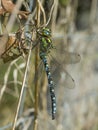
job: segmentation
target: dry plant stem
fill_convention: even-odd
[[[53,16],[52,19],[51,29],[54,34],[55,30],[56,20],[57,14],[58,4],[58,0],[54,0],[54,8],[53,15],[51,14]]]
[[[2,99],[2,97],[6,89],[7,84],[9,75],[10,73],[11,68],[15,63],[18,59],[17,59],[13,61],[12,61],[9,67],[8,68],[6,73],[4,77],[4,84],[0,92],[0,102]]]
[[[20,105],[20,109],[18,115],[20,117],[22,115],[24,106],[25,99],[26,95],[26,91],[27,89],[26,88],[28,87],[25,87],[22,95],[22,100]],[[26,76],[24,80],[25,80],[25,86],[27,81],[26,79],[28,78],[26,78],[28,73],[29,61],[30,63],[31,50],[30,48],[32,48],[32,41],[31,43],[30,41],[30,45],[31,47],[28,49],[30,49],[29,52],[28,63],[26,64],[27,72]],[[29,15],[27,20],[25,24],[26,25],[27,23],[26,29],[25,27],[25,31],[28,31],[29,29],[29,25],[31,17],[31,15]],[[31,34],[30,37],[32,37]],[[25,71],[26,71],[26,70],[25,69]]]
[[[38,3],[40,7],[40,11],[41,10],[43,14],[44,24],[46,24],[46,15],[43,7],[40,1],[41,0],[38,0]]]
[[[0,19],[0,35],[2,32],[2,24]],[[1,15],[0,18],[1,20]]]
[[[36,77],[35,84],[35,113],[34,124],[34,128],[32,129],[37,130],[38,128],[38,122],[37,118],[38,114],[38,103],[39,95],[39,91],[38,78],[38,70],[37,72],[38,68],[39,54],[39,46],[37,46],[35,50],[35,73]],[[37,27],[39,27],[40,23],[40,11],[39,0],[37,0]]]
[[[19,113],[20,106],[22,102],[23,95],[26,85],[25,87],[26,83],[25,85],[26,81],[26,77],[28,72],[28,68],[29,66],[31,53],[31,49],[30,48],[28,58],[26,64],[26,68],[23,81],[22,86],[21,92],[20,95],[18,104],[16,113],[14,121],[12,130],[15,130],[15,128],[17,120]]]
[[[35,86],[35,112],[34,125],[34,130],[37,130],[38,126],[37,115],[38,117],[38,102],[39,94],[39,90],[38,77],[38,70],[37,72],[38,69],[38,63],[39,57],[38,52],[39,54],[39,50],[38,45],[35,50],[35,74],[37,71],[36,77]]]
[[[47,86],[46,88],[47,84],[47,78],[44,72],[43,86],[42,91],[42,96],[43,102],[42,103],[43,111],[45,115],[44,119],[46,117],[48,116],[46,116],[47,104],[46,94],[47,92]]]
[[[53,10],[54,8],[54,4],[55,6],[54,0],[53,0],[53,4],[50,11],[50,15],[48,20],[45,26],[47,26],[49,23],[51,19]]]

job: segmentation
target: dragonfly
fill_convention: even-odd
[[[38,48],[40,48],[39,53],[40,58],[42,61],[44,65],[47,76],[49,89],[50,91],[51,100],[52,114],[52,119],[55,119],[56,109],[56,99],[54,89],[54,84],[52,76],[50,70],[49,65],[47,59],[46,55],[47,57],[47,55],[53,47],[51,37],[51,32],[49,28],[45,27],[43,28],[42,29],[37,31],[39,36],[40,47]]]
[[[53,77],[56,77],[60,75],[62,78],[62,73],[63,75],[63,83],[69,88],[73,88],[75,85],[75,83],[73,79],[69,73],[62,67],[62,64],[74,64],[79,62],[80,60],[81,59],[79,54],[77,53],[65,51],[59,54],[60,56],[60,58],[53,54],[57,50],[53,43],[52,42],[51,35],[51,31],[48,27],[44,27],[42,28],[37,30],[38,35],[39,39],[40,48],[39,53],[40,59],[42,60],[45,70],[47,77],[48,83],[48,87],[50,94],[49,93],[51,100],[51,110],[52,118],[54,121],[56,114],[56,102],[55,89],[54,91],[55,83],[58,82],[54,80],[55,78]],[[49,67],[49,65],[47,58],[51,53],[52,61],[51,63]],[[58,71],[59,69],[59,73]],[[50,67],[51,66],[51,69]]]
[[[74,81],[73,79],[68,72],[64,69],[61,68],[64,68],[60,65],[63,64],[71,64],[76,63],[80,61],[80,55],[76,53],[65,51],[62,54],[60,53],[61,58],[59,58],[59,56],[57,61],[57,57],[52,54],[51,51],[53,52],[58,49],[53,45],[51,35],[51,30],[47,27],[40,27],[36,29],[36,31],[38,38],[36,44],[34,44],[31,38],[29,38],[28,42],[32,42],[32,50],[37,46],[35,45],[39,44],[39,56],[44,66],[47,77],[48,85],[49,92],[51,101],[51,111],[52,119],[54,120],[56,116],[56,100],[55,91],[54,89],[56,81],[55,82],[53,77],[56,77],[57,70],[56,70],[55,65],[53,68],[51,67],[51,70],[47,59],[47,58],[51,53],[52,60],[53,58],[51,65],[52,66],[54,65],[52,64],[56,65],[59,71],[61,71],[57,75],[61,74],[60,76],[62,76],[62,70],[63,70],[64,78],[65,76],[66,74],[66,80],[64,79],[62,80],[65,82],[66,86],[70,88],[74,87]],[[6,63],[15,59],[21,56],[27,55],[29,51],[29,44],[26,44],[26,40],[27,40],[23,35],[24,30],[20,31],[17,32],[17,33],[9,35],[8,34],[0,35],[0,47],[2,44],[2,52],[0,52],[0,56],[3,60],[5,64]],[[55,63],[53,63],[54,61]],[[29,32],[28,33],[29,35]],[[63,58],[64,57],[66,58]]]

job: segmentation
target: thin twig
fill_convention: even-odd
[[[16,113],[13,126],[13,130],[15,129],[16,124],[18,116],[22,116],[21,115],[23,111],[25,98],[26,96],[25,97],[26,93],[26,89],[27,91],[26,86],[26,80],[27,82],[26,78],[28,73],[28,71],[30,60],[31,54],[32,42],[28,41],[26,41],[30,43],[28,43],[29,45],[29,52],[26,64],[26,67],[23,81],[22,86],[22,87],[19,100]],[[25,26],[25,30],[23,31],[28,31],[29,29],[29,23],[31,19],[31,15],[30,14],[25,25],[27,24],[27,26]],[[28,39],[28,35],[27,37],[26,32],[24,32],[27,39]],[[32,10],[32,6],[31,5],[30,10]],[[32,38],[31,34],[30,33],[30,38]]]
[[[40,11],[41,10],[43,14],[44,24],[46,24],[46,15],[43,7],[40,1],[41,0],[38,0],[38,3],[40,7]]]
[[[28,18],[25,24],[24,33],[26,39],[27,37],[27,43],[29,46],[31,50],[32,47],[32,42],[30,41],[28,41],[28,37],[27,32],[29,32],[29,25],[31,21],[32,15],[30,14],[28,17]],[[22,115],[24,106],[25,99],[26,95],[26,90],[28,89],[25,88],[22,95],[22,100],[20,106],[20,108],[18,116],[20,117]],[[29,38],[31,41],[32,37],[32,34],[30,32],[29,34]],[[33,5],[30,5],[29,9],[31,13],[32,9]],[[28,65],[29,67],[29,62]],[[29,56],[29,58],[30,58],[30,57]],[[30,59],[29,60],[30,62]],[[26,71],[26,70],[25,69],[25,71]],[[26,76],[27,76],[27,75],[26,74]],[[27,79],[27,78],[26,77],[26,79]],[[27,80],[27,82],[28,82],[28,81]]]
[[[51,19],[53,10],[54,8],[54,6],[55,4],[53,0],[53,4],[50,11],[50,15],[48,20],[45,26],[47,26],[49,23]]]
[[[38,78],[38,68],[39,54],[39,48],[38,47],[40,46],[37,46],[35,50],[35,73],[36,77],[35,84],[35,112],[34,125],[34,130],[37,130],[38,128],[38,122],[37,118],[38,114],[38,103],[39,95],[39,91]],[[37,0],[37,29],[39,27],[40,23],[40,11],[39,0]]]
[[[43,28],[41,27],[46,27],[49,23],[51,19],[53,10],[54,8],[55,2],[54,1],[56,0],[53,0],[53,4],[50,10],[49,18],[48,18],[47,22],[43,22],[45,23],[39,27]],[[45,12],[46,11],[43,11],[43,16]],[[40,9],[44,8],[41,6],[43,5],[39,6],[43,8]],[[46,16],[46,15],[45,14],[45,16]],[[45,19],[46,19],[46,18],[45,17]]]
[[[52,32],[55,32],[56,19],[57,15],[58,4],[59,4],[58,0],[54,0],[54,9],[53,13],[52,22],[51,26]],[[51,15],[52,15],[52,14],[51,13]]]
[[[4,77],[4,84],[0,92],[0,102],[1,100],[3,95],[6,89],[7,84],[9,75],[10,73],[11,68],[15,63],[18,59],[17,59],[13,61],[12,61],[8,68],[6,73]]]
[[[23,94],[24,91],[26,86],[25,87],[27,72],[28,74],[28,67],[30,62],[31,50],[30,48],[28,58],[26,64],[26,68],[23,81],[22,86],[22,87],[20,95],[18,104],[16,113],[14,121],[12,130],[15,130],[15,128],[18,116],[21,102],[22,102]]]

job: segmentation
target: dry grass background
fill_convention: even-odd
[[[49,130],[47,129],[56,130],[98,130],[98,93],[97,95],[98,87],[98,30],[98,15],[97,17],[98,5],[97,0],[91,0],[93,1],[88,0],[84,1],[76,0],[71,1],[65,0],[66,1],[60,0],[54,0],[55,4],[50,25],[53,33],[53,40],[55,45],[59,47],[58,44],[68,44],[69,51],[73,51],[77,52],[81,55],[81,59],[80,63],[74,65],[70,65],[66,67],[69,73],[71,74],[75,81],[75,89],[70,89],[64,88],[65,84],[58,86],[58,82],[55,88],[56,89],[57,103],[57,116],[55,121],[51,120],[51,117],[47,115],[46,105],[45,88],[40,85],[40,100],[39,104],[40,104],[39,110],[38,121],[38,130]],[[4,64],[1,59],[0,64],[0,92],[4,85],[6,79],[8,80],[6,84],[4,93],[1,101],[0,102],[0,130],[11,130],[11,126],[14,119],[22,82],[25,69],[25,61],[21,58],[16,62],[12,61],[11,63]],[[34,103],[34,85],[33,81],[34,71],[34,58],[32,53],[30,68],[30,72],[28,76],[29,83],[26,95],[25,102],[24,111],[22,115],[18,120],[17,126],[19,122],[26,122],[19,128],[18,126],[17,130],[31,130],[33,126],[34,112],[33,113]],[[47,84],[45,79],[42,80],[43,86]],[[6,78],[9,67],[10,69],[10,75]],[[50,4],[52,1],[50,0]]]

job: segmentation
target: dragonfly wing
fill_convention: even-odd
[[[66,71],[67,72],[62,72],[61,77],[61,82],[65,85],[63,86],[71,89],[75,87],[75,82],[71,75]]]
[[[47,107],[48,113],[51,117],[52,115],[52,105],[50,104],[52,104],[50,92],[49,87],[47,87]]]
[[[56,96],[58,92],[56,92],[60,89],[63,89],[64,91],[64,87],[70,88],[71,89],[75,87],[75,83],[73,79],[70,74],[66,71],[61,69],[62,68],[56,68],[54,72],[52,74],[53,79],[54,83],[54,86],[57,86],[53,88],[55,89],[55,92]],[[52,111],[52,107],[51,103],[52,105],[51,99],[49,87],[47,87],[47,107],[48,113],[51,117],[52,113],[51,115]],[[62,86],[63,86],[63,88],[59,88]],[[57,103],[58,105],[58,100]]]
[[[66,64],[74,64],[80,62],[81,57],[80,56],[78,53],[71,52],[67,52],[64,54],[65,58],[63,59],[63,63]]]
[[[55,81],[55,83],[60,84],[58,85],[62,85],[68,88],[74,88],[75,84],[75,83],[71,75],[67,72],[65,66],[66,68],[66,65],[70,64],[74,64],[79,62],[81,58],[79,54],[77,53],[65,51],[60,51],[60,53],[58,54],[56,49],[55,48],[56,54],[53,50],[53,53],[51,55],[52,59],[51,57],[52,61],[51,59],[51,72],[53,72],[53,74],[52,74]]]
[[[67,64],[75,64],[79,62],[80,62],[81,58],[79,54],[74,52],[63,51],[58,54],[57,51],[57,49],[54,49],[56,50],[52,52],[51,55],[53,58],[53,59],[58,60],[56,61],[60,64],[64,64],[62,65]]]
[[[53,79],[55,83],[56,84],[60,86],[64,86],[65,87],[70,88],[70,89],[75,87],[75,82],[71,75],[66,71],[63,67],[57,66],[53,72],[52,75]]]

